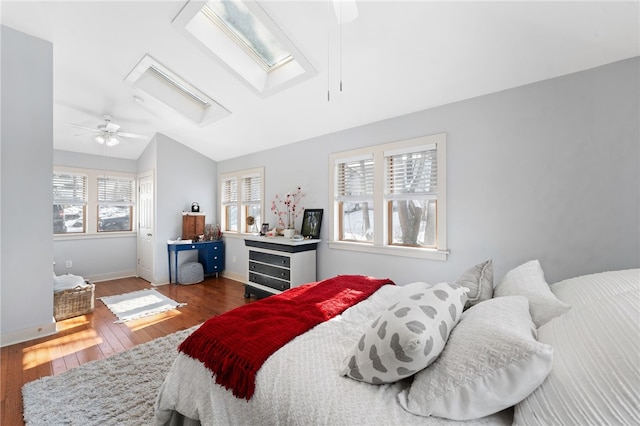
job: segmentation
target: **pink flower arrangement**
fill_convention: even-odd
[[[277,194],[272,202],[271,211],[277,216],[278,220],[277,224],[283,228],[294,228],[295,219],[304,211],[304,208],[298,207],[298,204],[305,194],[302,191],[300,187],[298,187],[295,193],[288,193],[281,199]],[[285,217],[287,221],[286,226],[284,221]]]

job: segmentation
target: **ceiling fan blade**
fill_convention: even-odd
[[[96,133],[97,132],[93,132],[89,133],[81,133],[75,134],[72,136],[80,136],[95,135]]]
[[[130,133],[123,132],[119,132],[118,131],[117,136],[120,136],[128,138],[143,139],[147,139],[147,136],[143,135]]]
[[[82,129],[90,131],[94,133],[101,133],[102,131],[98,129],[88,127],[75,124],[71,123],[68,123],[72,126]]]
[[[109,133],[113,133],[117,132],[120,127],[120,125],[114,123],[109,121],[108,123],[107,121],[105,128]]]

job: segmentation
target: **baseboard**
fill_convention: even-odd
[[[98,282],[111,280],[125,278],[134,277],[138,277],[136,269],[129,271],[123,271],[105,274],[101,274],[89,276],[84,276],[83,278],[91,282]]]
[[[52,323],[31,327],[13,332],[2,334],[0,337],[0,347],[3,347],[39,338],[56,334],[58,332],[55,320],[52,317]]]
[[[223,277],[238,281],[242,283],[246,283],[246,275],[242,275],[229,272],[223,270],[222,275]]]

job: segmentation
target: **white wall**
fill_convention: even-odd
[[[493,258],[496,282],[510,269],[530,259],[539,259],[550,283],[579,274],[640,266],[640,246],[639,59],[634,58],[594,69],[419,112],[316,138],[284,147],[218,163],[218,173],[265,166],[265,197],[267,208],[275,195],[291,191],[299,184],[307,194],[301,205],[308,208],[327,208],[329,200],[328,183],[328,157],[330,153],[443,132],[447,133],[448,243],[451,253],[447,262],[412,259],[328,249],[326,242],[320,244],[318,254],[318,279],[349,273],[391,278],[400,284],[418,280],[431,281],[453,280],[472,265]],[[228,274],[245,275],[246,249],[241,241],[228,237],[226,269]],[[321,237],[326,241],[328,224],[324,218]]]
[[[52,78],[53,54],[52,44],[1,25],[1,126],[0,149],[1,168],[0,247],[0,297],[0,343],[3,346],[56,332],[53,318],[52,241],[52,183],[53,82]]]

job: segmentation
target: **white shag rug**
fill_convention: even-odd
[[[108,309],[118,317],[116,323],[120,323],[171,310],[186,305],[186,303],[180,303],[171,299],[154,289],[145,289],[119,295],[97,298],[106,305]]]
[[[23,414],[26,426],[53,425],[76,425],[80,426],[100,425],[137,426],[154,424],[154,407],[158,391],[177,354],[177,346],[199,326],[194,327],[145,343],[107,358],[90,362],[55,376],[47,376],[24,385],[22,390],[24,409]]]

